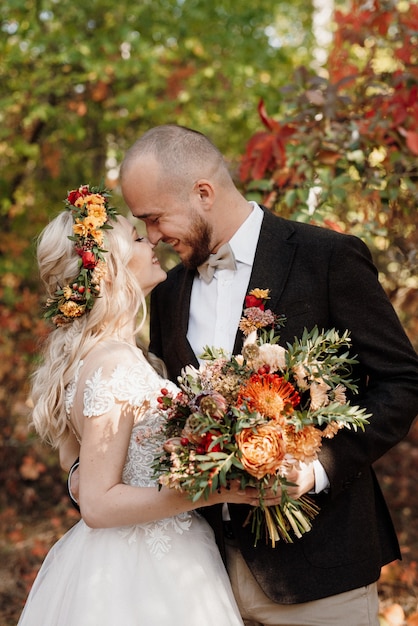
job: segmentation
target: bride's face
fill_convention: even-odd
[[[132,256],[128,264],[128,267],[136,277],[143,293],[145,296],[158,284],[166,279],[167,274],[161,267],[158,259],[154,253],[154,246],[145,238],[139,236],[136,230],[127,219],[122,218],[126,229],[133,241],[133,251]]]

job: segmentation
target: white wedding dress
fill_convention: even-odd
[[[91,529],[81,520],[56,543],[46,557],[30,592],[18,626],[243,626],[234,600],[228,577],[217,549],[211,528],[196,511],[154,522],[118,528]],[[117,401],[128,402],[130,406],[137,407],[139,416],[133,428],[123,474],[123,483],[141,487],[155,486],[151,466],[158,443],[158,431],[163,419],[158,410],[157,398],[162,387],[173,388],[171,383],[161,378],[149,364],[140,350],[128,344],[107,344],[95,362],[100,364],[84,385],[84,414],[88,417],[104,414]],[[74,402],[78,376],[84,365],[81,361],[77,377],[67,389],[66,406],[69,413]]]

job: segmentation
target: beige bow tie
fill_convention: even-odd
[[[206,283],[210,283],[214,275],[215,269],[231,269],[235,270],[237,268],[233,252],[229,243],[222,245],[216,253],[209,256],[208,260],[197,268],[202,278]]]

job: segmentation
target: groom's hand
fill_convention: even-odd
[[[287,490],[288,493],[292,498],[297,499],[301,497],[315,488],[315,478],[314,467],[312,463],[307,464],[305,463],[300,463],[300,467],[291,469],[286,477],[289,482],[295,483],[295,486],[289,486]]]

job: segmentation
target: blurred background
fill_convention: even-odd
[[[103,181],[113,192],[114,205],[127,214],[119,189],[118,169],[126,149],[148,128],[165,122],[194,127],[208,135],[226,156],[236,183],[248,198],[258,200],[281,215],[359,236],[369,245],[383,284],[414,346],[418,348],[418,211],[418,1],[254,0],[250,2],[190,0],[89,0],[9,0],[0,5],[0,559],[0,625],[15,624],[39,565],[50,546],[79,516],[69,505],[56,452],[41,445],[29,428],[28,380],[48,327],[42,319],[43,298],[34,257],[36,237],[49,219],[61,210],[67,191],[87,182],[94,185]],[[404,559],[384,569],[380,584],[381,625],[418,624],[418,501],[414,484],[418,462],[418,432],[416,428],[376,466],[396,524]],[[167,268],[178,262],[168,248],[159,253]]]

